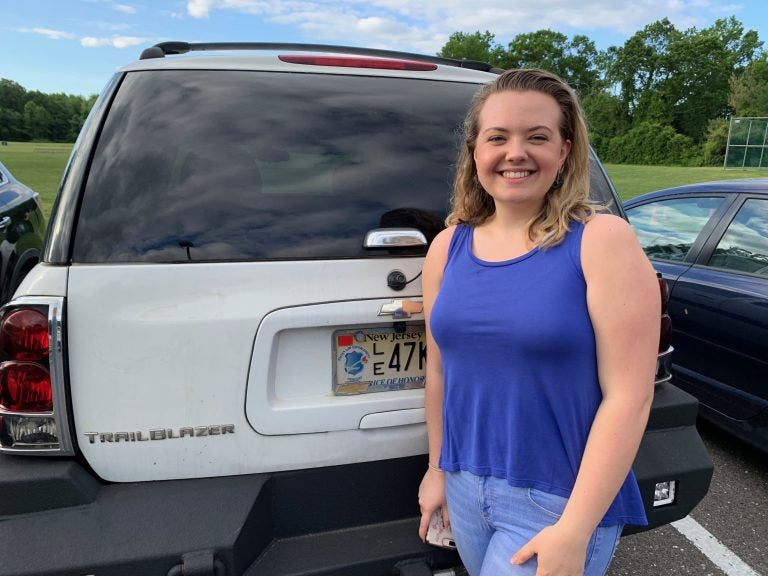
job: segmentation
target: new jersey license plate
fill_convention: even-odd
[[[406,325],[405,331],[397,331],[390,326],[384,327],[345,329],[335,331],[333,335],[334,375],[333,389],[336,395],[349,395],[378,392],[423,388],[425,380],[426,344],[424,325]]]

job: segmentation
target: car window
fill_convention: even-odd
[[[749,199],[744,203],[727,229],[724,235],[718,244],[708,264],[711,266],[743,272],[753,273],[768,276],[768,200],[758,199]]]
[[[697,237],[724,199],[720,197],[697,197],[695,198],[679,198],[657,201],[633,207],[627,210],[627,216],[636,233],[641,245],[649,258],[674,261],[681,261],[685,259]]]
[[[375,257],[388,254],[363,248],[367,230],[385,227],[416,227],[430,240],[443,228],[451,190],[460,125],[478,84],[378,77],[211,70],[132,72],[122,82],[100,136],[87,181],[72,254],[74,262],[145,262],[262,260]]]

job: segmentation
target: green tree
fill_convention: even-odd
[[[599,83],[600,78],[597,66],[598,52],[594,43],[585,35],[575,35],[571,41],[565,34],[546,29],[518,35],[509,43],[504,68],[543,68],[560,76],[582,95],[590,93]]]
[[[671,97],[675,99],[668,102],[674,112],[673,124],[678,131],[700,141],[705,137],[710,120],[726,116],[731,112],[728,104],[731,76],[753,61],[761,45],[755,31],[745,32],[740,22],[733,17],[717,20],[711,27],[699,31],[693,28],[684,33],[670,55],[675,65],[676,72]]]
[[[51,116],[45,108],[31,100],[25,104],[23,116],[25,127],[31,139],[36,140],[50,140],[51,128],[52,121]]]
[[[618,163],[656,165],[688,165],[700,163],[698,152],[691,139],[676,132],[671,126],[650,122],[643,122],[625,134],[611,139],[608,144],[606,153],[603,157],[603,161]]]
[[[12,110],[20,114],[23,113],[24,106],[28,98],[27,91],[19,84],[10,80],[2,78],[0,81],[0,108]]]
[[[702,148],[702,164],[709,166],[723,166],[725,161],[725,154],[727,147],[729,124],[728,120],[721,118],[717,118],[710,121]]]
[[[495,35],[487,31],[483,33],[477,31],[473,33],[455,32],[450,36],[448,41],[437,54],[439,57],[474,60],[488,63],[494,66],[502,67],[505,55],[505,51],[503,47],[495,42]]]
[[[768,53],[764,53],[762,59],[754,61],[741,72],[735,73],[730,80],[730,88],[729,103],[736,116],[768,117]]]
[[[621,101],[617,96],[604,91],[595,91],[581,99],[583,108],[587,119],[591,143],[600,157],[604,156],[607,150],[606,148],[611,138],[624,133],[629,129],[629,119],[624,112]]]
[[[607,52],[607,79],[616,87],[625,112],[628,116],[639,123],[646,120],[644,116],[645,109],[655,110],[656,106],[643,106],[642,99],[648,102],[665,101],[664,91],[674,71],[670,69],[669,58],[670,46],[676,42],[681,34],[666,18],[646,26],[643,30],[636,33],[626,41],[623,47],[610,47]],[[662,92],[658,97],[650,97],[652,91]]]
[[[23,141],[29,139],[24,129],[24,124],[23,115],[10,108],[0,107],[0,140],[14,140]]]
[[[671,125],[676,131],[693,139],[697,143],[704,140],[709,120],[727,115],[731,75],[753,61],[762,44],[754,31],[744,32],[744,27],[734,18],[717,20],[710,28],[699,30],[692,28],[681,33],[666,19],[652,23],[634,35],[620,48],[611,48],[608,52],[607,76],[618,92],[623,105],[634,126],[644,122],[654,122]]]
[[[4,79],[0,79],[0,139],[19,140],[26,140],[27,136],[24,129],[24,123],[23,116],[24,108],[27,98],[26,90],[19,84],[10,80]]]
[[[61,93],[47,95],[45,94],[40,94],[39,99],[40,104],[48,113],[50,117],[49,132],[49,138],[54,141],[67,141],[70,131],[70,119],[75,111],[75,105],[73,98]]]
[[[89,112],[98,96],[94,95],[87,98],[60,93],[48,94],[37,91],[28,91],[17,83],[7,79],[0,79],[0,138],[11,140],[25,140],[34,139],[67,142],[74,142]]]

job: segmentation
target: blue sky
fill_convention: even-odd
[[[602,49],[623,45],[627,38],[650,23],[667,16],[679,30],[708,27],[717,19],[734,15],[746,28],[756,30],[768,49],[768,11],[763,0],[472,0],[33,0],[0,0],[0,77],[12,80],[33,91],[87,95],[98,93],[117,68],[137,59],[143,48],[164,40],[305,42],[353,45],[435,54],[455,31],[469,32],[490,30],[504,46],[518,34],[548,28],[567,35],[586,34]]]

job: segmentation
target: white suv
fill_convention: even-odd
[[[141,60],[120,70],[102,93],[75,146],[52,216],[42,264],[35,268],[0,317],[0,444],[6,453],[66,456],[58,460],[0,458],[0,470],[11,465],[18,497],[0,513],[5,552],[0,574],[172,574],[391,574],[458,566],[456,554],[422,545],[417,536],[417,484],[426,466],[423,397],[425,347],[419,275],[429,241],[443,228],[461,122],[474,92],[495,73],[480,63],[360,49],[294,45],[165,43],[144,51]],[[684,516],[706,492],[711,467],[694,428],[696,402],[666,384],[658,384],[666,408],[655,410],[668,449],[692,455],[686,464],[649,460],[636,466],[653,526]],[[621,214],[615,194],[597,160],[593,158],[593,197]],[[694,479],[669,507],[652,507],[658,483]],[[44,557],[32,553],[43,529],[51,552]],[[667,379],[666,362],[660,362],[659,381]],[[200,50],[210,54],[165,57]]]

